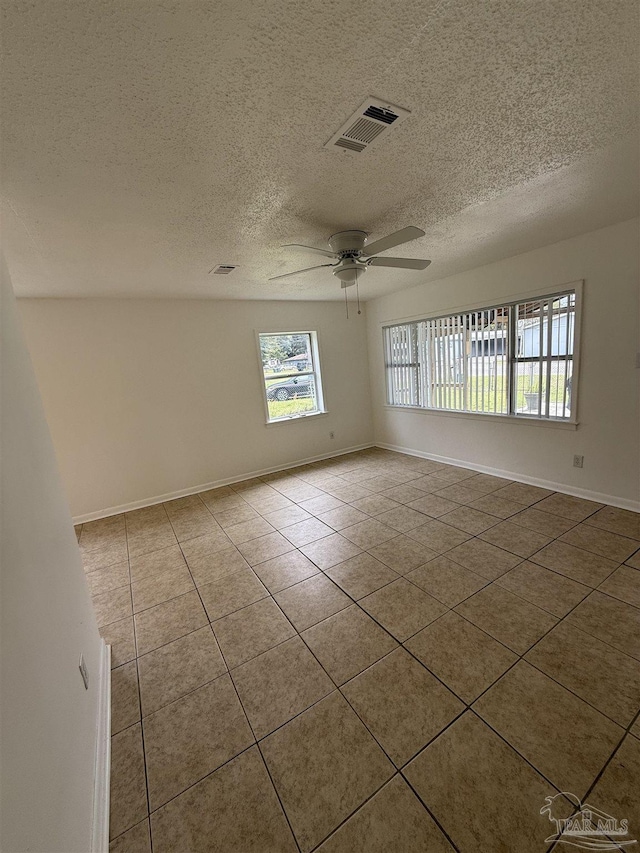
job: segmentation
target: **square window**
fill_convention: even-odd
[[[258,337],[265,395],[265,403],[268,423],[276,422],[320,413],[324,411],[322,391],[319,368],[317,337],[315,332],[288,332],[286,333],[260,333]]]

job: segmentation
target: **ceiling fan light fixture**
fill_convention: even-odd
[[[357,266],[351,266],[344,268],[337,268],[333,271],[335,276],[337,276],[344,284],[348,285],[355,284],[359,270]],[[365,271],[366,267],[362,266],[360,270]]]

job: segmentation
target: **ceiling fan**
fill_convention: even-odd
[[[428,260],[400,258],[394,257],[374,257],[378,253],[426,235],[424,231],[414,226],[408,226],[370,244],[366,244],[367,233],[360,230],[351,230],[335,233],[328,241],[331,251],[297,244],[288,244],[282,247],[308,251],[333,259],[336,263],[327,263],[272,277],[271,281],[302,274],[315,269],[330,267],[334,275],[340,279],[342,288],[350,287],[356,283],[360,273],[364,272],[371,266],[418,270],[424,270],[432,262]]]

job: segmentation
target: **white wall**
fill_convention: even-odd
[[[101,644],[69,512],[59,481],[54,453],[33,372],[21,332],[10,283],[3,264],[1,300],[1,451],[2,473],[0,574],[2,667],[1,710],[2,774],[0,809],[0,848],[7,853],[19,851],[78,851],[86,853],[91,847],[99,671]],[[90,688],[86,692],[77,666],[82,651],[90,673]]]
[[[366,303],[371,396],[369,392],[364,314],[347,320],[341,303],[252,302],[189,300],[20,300],[19,304],[71,508],[78,517],[223,480],[376,441],[506,472],[517,478],[550,482],[575,493],[596,494],[626,505],[639,499],[638,382],[634,364],[638,333],[638,220],[633,220],[445,279],[410,289]],[[380,326],[384,322],[453,310],[579,280],[585,280],[578,430],[392,410],[384,407],[384,378]],[[328,415],[265,427],[254,330],[318,330]],[[585,468],[573,469],[572,456],[585,455]]]
[[[347,321],[343,303],[216,301],[194,300],[37,300],[19,300],[25,329],[72,512],[77,517],[258,471],[368,443],[372,438],[365,319],[353,312]],[[327,415],[266,426],[255,332],[317,330]]]
[[[369,302],[367,314],[375,442],[512,473],[515,478],[547,481],[574,493],[607,496],[613,502],[640,509],[640,430],[636,352],[640,350],[638,339],[638,219],[626,222]],[[544,426],[402,410],[386,408],[381,325],[390,321],[449,312],[484,302],[488,305],[543,288],[555,289],[564,283],[585,279],[578,409],[579,428],[574,431]],[[584,454],[584,469],[572,468],[573,454]]]

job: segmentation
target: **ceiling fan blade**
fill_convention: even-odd
[[[286,277],[299,275],[303,273],[321,268],[335,266],[332,264],[323,264],[320,265],[295,271],[288,273],[279,275],[268,279],[270,281],[281,279]]]
[[[334,253],[328,250],[326,250],[299,244],[285,244],[280,248],[292,248],[311,252],[322,255],[326,257],[333,258],[339,257]]]
[[[366,257],[378,254],[378,253],[395,247],[406,242],[416,239],[425,235],[424,231],[414,226],[408,226],[368,245],[362,250],[362,255]]]
[[[426,269],[432,261],[424,259],[413,259],[389,257],[376,257],[368,261],[368,266],[390,267],[417,270],[421,270]]]

